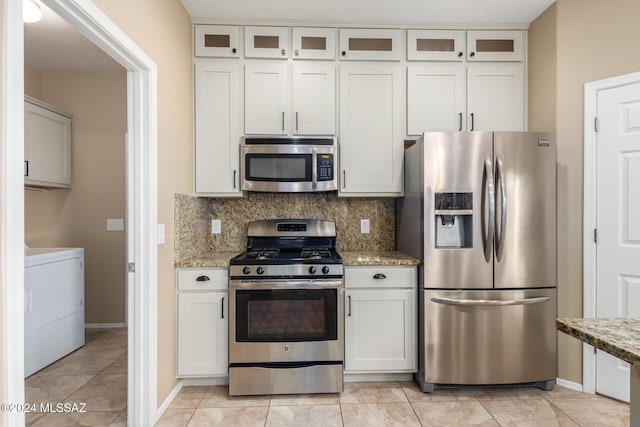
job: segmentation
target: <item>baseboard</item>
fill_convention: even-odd
[[[228,385],[228,376],[222,377],[200,378],[184,378],[181,380],[184,386],[211,386],[224,385]]]
[[[576,391],[583,392],[583,388],[582,384],[577,383],[570,381],[558,378],[556,380],[556,384],[563,387]]]
[[[165,411],[169,406],[184,385],[182,381],[179,381],[177,385],[174,387],[157,411],[155,419],[152,424],[154,424],[158,421]]]
[[[85,323],[85,329],[99,329],[118,328],[125,328],[127,324],[123,323]]]
[[[361,382],[384,381],[412,381],[413,375],[412,373],[344,373],[344,382]]]

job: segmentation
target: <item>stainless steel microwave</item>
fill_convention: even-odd
[[[337,143],[335,137],[266,137],[260,136],[252,137],[246,136],[241,138],[241,188],[246,191],[263,192],[314,192],[333,191],[338,189],[337,176]]]

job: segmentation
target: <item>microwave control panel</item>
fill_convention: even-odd
[[[332,181],[334,178],[334,154],[323,153],[321,154],[317,154],[317,181]]]

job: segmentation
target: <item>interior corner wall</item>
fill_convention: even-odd
[[[25,64],[24,67],[24,94],[40,100],[42,96],[42,73],[30,67]]]
[[[640,28],[636,22],[640,12],[640,3],[636,0],[619,0],[604,2],[600,0],[557,0],[555,6],[556,32],[556,94],[549,92],[549,102],[554,104],[558,155],[558,317],[581,317],[583,304],[583,168],[584,84],[590,82],[634,72],[640,71],[640,56],[636,54]],[[558,339],[558,378],[582,384],[582,346],[579,341],[561,334]],[[543,122],[550,119],[539,109],[534,108],[530,120]],[[544,39],[534,34],[539,20],[548,19],[543,15],[531,25],[534,39]],[[536,74],[528,76],[536,80]],[[545,90],[554,86],[550,83]]]
[[[4,268],[4,244],[0,244],[0,402],[6,402],[4,394],[5,386],[5,377],[4,372],[5,368],[4,357],[4,318],[5,314],[3,309],[4,305],[4,291],[6,284],[4,279],[5,275]],[[2,144],[6,143],[5,139],[4,118],[5,99],[4,88],[4,84],[0,84],[0,138],[3,139]],[[4,59],[4,0],[0,0],[0,56]],[[3,161],[4,150],[0,148],[0,177],[4,176]],[[0,204],[5,199],[4,188],[0,186]],[[3,67],[0,65],[0,82],[4,82]],[[3,230],[0,226],[0,239],[4,242]],[[0,418],[0,427],[4,426],[4,414]],[[2,211],[1,215],[5,215]]]
[[[174,194],[189,194],[193,192],[192,180],[193,170],[193,83],[191,19],[179,0],[139,0],[134,2],[119,0],[94,0],[95,4],[135,43],[157,64],[158,76],[158,222],[166,225],[166,244],[158,246],[158,319],[157,404],[161,405],[178,382],[176,378],[176,302],[174,260]]]

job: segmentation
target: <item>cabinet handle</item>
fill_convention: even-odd
[[[29,161],[27,160],[23,161],[25,162],[25,167],[24,176],[27,177],[29,176]]]
[[[196,281],[201,282],[205,282],[210,280],[210,278],[208,276],[204,275],[200,276],[199,275],[196,279]]]
[[[298,57],[299,56],[299,52],[297,48],[295,51],[294,49],[294,56]]]
[[[375,275],[374,273],[373,279],[386,279],[386,275],[385,275],[381,273],[376,273]]]
[[[346,170],[341,171],[343,172],[342,189],[346,188]]]
[[[462,57],[463,56],[463,52],[459,52],[458,55],[458,57]]]
[[[286,51],[285,49],[281,49],[281,54],[282,56],[286,56]]]
[[[341,54],[342,56],[346,56],[346,51],[342,51]]]
[[[222,297],[221,312],[222,310],[221,314],[221,318],[224,319],[224,303],[225,297]]]
[[[474,113],[472,113],[470,114],[471,118],[471,126],[470,130],[473,131],[474,131]]]
[[[295,123],[296,131],[298,131],[298,113],[296,110],[295,117]]]
[[[471,52],[470,55],[470,57],[474,57],[475,56],[475,52]]]
[[[233,170],[233,188],[236,189],[236,178],[237,170]]]
[[[235,54],[237,53],[237,49],[236,48],[232,48],[232,53]]]
[[[284,131],[285,127],[285,113],[283,110],[282,115],[282,131]]]
[[[463,114],[461,113],[459,113],[459,131],[462,131],[462,120]]]
[[[347,296],[348,300],[348,317],[351,317],[351,296],[349,296],[351,295]]]

